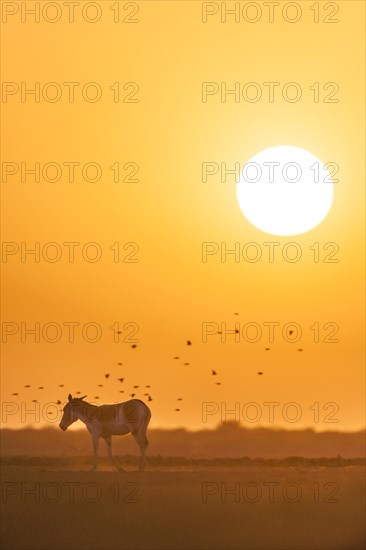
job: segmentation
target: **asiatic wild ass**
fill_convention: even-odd
[[[132,433],[139,447],[141,454],[139,470],[143,472],[145,463],[145,453],[148,446],[148,441],[146,435],[147,427],[151,417],[151,412],[148,406],[142,401],[138,399],[133,399],[125,402],[109,405],[105,405],[97,406],[84,401],[85,396],[78,398],[73,397],[69,393],[68,401],[63,410],[63,415],[59,425],[61,429],[65,431],[75,421],[80,420],[85,424],[92,438],[94,455],[93,470],[97,467],[98,457],[99,439],[102,438],[107,442],[108,455],[119,470],[124,470],[118,464],[112,454],[112,436]]]

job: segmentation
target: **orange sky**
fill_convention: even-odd
[[[152,394],[153,427],[183,426],[195,429],[214,426],[222,419],[234,419],[219,412],[202,421],[203,403],[217,403],[219,411],[239,405],[241,420],[247,425],[273,425],[277,427],[355,430],[364,426],[364,84],[364,3],[355,1],[339,2],[338,23],[325,23],[325,2],[320,2],[320,23],[315,23],[308,2],[300,2],[303,14],[297,23],[286,22],[280,15],[270,24],[262,2],[263,16],[257,23],[221,21],[219,12],[202,22],[202,2],[120,2],[121,18],[137,6],[136,23],[113,22],[112,1],[100,2],[101,20],[91,25],[75,11],[75,22],[69,24],[65,10],[57,23],[22,21],[19,11],[2,24],[2,80],[15,90],[24,81],[28,88],[56,81],[63,95],[55,103],[14,92],[1,101],[3,130],[2,229],[3,253],[2,323],[3,341],[1,378],[3,407],[15,402],[13,413],[3,417],[3,426],[20,427],[22,408],[66,399],[69,392],[80,392],[105,403]],[[237,202],[234,176],[221,183],[220,175],[201,182],[202,162],[243,164],[264,148],[283,144],[303,147],[325,161],[340,165],[332,210],[324,222],[306,234],[289,238],[275,237],[257,230],[244,219]],[[226,82],[228,88],[256,81],[264,94],[259,102],[220,100],[220,94],[201,100],[202,82]],[[255,241],[263,256],[256,264],[228,255],[224,263],[217,254],[202,262],[202,242],[226,243],[228,249]],[[269,103],[264,82],[299,83],[303,96],[298,103],[285,102],[280,94]],[[59,181],[53,182],[22,175],[21,162],[29,168],[37,162],[43,167],[52,161],[63,168]],[[217,333],[203,342],[202,325],[209,322],[231,329],[239,322],[239,341],[229,334],[225,343]],[[52,329],[36,343],[21,327],[56,323],[61,330],[58,341],[51,344]],[[301,246],[302,258],[297,264],[285,261],[280,253],[290,240]],[[303,333],[300,340],[291,344],[281,332],[288,322],[298,323]],[[82,329],[88,323],[96,323],[102,334],[96,344],[83,340]],[[245,341],[242,331],[248,323],[257,323],[263,333],[256,343]],[[92,81],[103,91],[97,103],[84,100],[81,91]],[[116,81],[120,83],[120,99],[137,90],[138,103],[113,102]],[[301,412],[298,422],[291,423],[282,409],[293,401]],[[33,248],[38,241],[42,253],[38,263],[31,254],[22,259],[22,242]],[[85,181],[95,173],[80,170],[88,163],[97,163],[103,172],[98,182]],[[329,81],[338,84],[337,103],[324,103]],[[252,401],[263,416],[251,424],[244,413]],[[326,262],[325,243],[335,243],[337,263]],[[76,82],[74,103],[69,103],[65,82]],[[134,325],[138,327],[136,349],[125,338]],[[97,243],[101,258],[95,263],[85,260],[96,251],[86,243]],[[268,242],[279,242],[273,263],[268,260]],[[270,424],[267,402],[277,402],[274,424]],[[279,323],[273,343],[267,339],[270,322]],[[57,249],[43,245],[54,242],[61,256],[58,262],[46,261]],[[316,103],[310,85],[320,82],[320,101]],[[111,166],[120,163],[120,182],[114,182]],[[111,326],[119,322],[121,342],[115,342]],[[320,243],[320,262],[314,262],[313,243]],[[74,342],[69,341],[68,323],[76,323]],[[68,181],[68,165],[75,163],[75,181]],[[324,342],[335,326],[339,328],[334,342]],[[135,182],[122,181],[138,165]],[[76,242],[74,263],[69,261],[70,242]],[[18,170],[5,181],[4,170]],[[319,326],[319,342],[314,341],[315,326]],[[116,246],[119,242],[120,261],[115,261]],[[31,414],[25,423],[35,424]],[[313,415],[319,406],[319,421]]]

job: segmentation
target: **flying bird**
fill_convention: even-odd
[[[184,363],[185,367],[186,366],[190,365],[190,363]]]
[[[111,374],[105,374],[105,378],[108,379],[110,375]]]
[[[38,387],[39,390],[44,389],[44,387]]]
[[[62,401],[58,400],[57,399],[56,404],[60,405],[58,404],[61,404],[61,402]]]
[[[301,348],[299,348],[298,351],[301,352],[304,350]]]
[[[99,399],[99,396],[94,396],[94,399]]]
[[[212,370],[211,373],[213,375],[217,375],[217,372],[214,370]]]
[[[214,384],[218,385],[221,385],[221,382],[217,382]]]
[[[64,384],[59,384],[59,387],[64,387]]]
[[[131,393],[130,396],[133,397],[136,395],[135,393]]]
[[[179,356],[175,356],[174,358],[173,356],[173,359],[178,360],[179,358]]]
[[[133,388],[136,389],[140,387],[138,385],[134,385]]]
[[[176,408],[175,411],[178,412],[181,410],[178,408]]]
[[[260,371],[256,374],[260,375],[263,375],[263,372]]]
[[[124,380],[124,378],[118,378],[118,380],[122,383]]]
[[[118,362],[118,363],[116,364],[120,366],[124,364],[120,362]]]
[[[269,348],[265,348],[266,351],[269,351],[271,349]]]
[[[17,393],[12,393],[13,397],[14,396],[20,395]]]
[[[182,401],[182,398],[177,398],[178,401]]]
[[[30,385],[26,385],[23,387],[27,388],[32,387]]]
[[[153,400],[151,396],[149,394],[148,396],[148,400],[149,402]]]
[[[136,348],[137,346],[138,345],[135,344],[131,345],[131,348]]]
[[[189,340],[187,340],[187,344],[188,346],[192,345],[192,342]]]
[[[103,384],[98,384],[98,387],[103,387]]]

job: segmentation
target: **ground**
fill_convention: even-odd
[[[133,550],[359,550],[365,547],[365,474],[363,465],[329,467],[316,465],[308,466],[257,466],[193,465],[188,462],[149,466],[145,473],[137,473],[135,464],[127,461],[126,472],[117,472],[105,461],[96,472],[89,471],[87,463],[60,462],[55,459],[47,459],[44,464],[34,460],[26,464],[8,459],[2,466],[2,545],[3,550]]]

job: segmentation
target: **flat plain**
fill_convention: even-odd
[[[1,547],[5,550],[140,550],[362,550],[365,546],[365,470],[362,464],[325,465],[319,461],[290,461],[272,464],[265,460],[262,465],[251,461],[245,464],[208,461],[204,463],[172,459],[151,461],[144,473],[136,472],[136,459],[118,458],[125,466],[125,472],[118,472],[105,459],[95,471],[90,471],[87,456],[75,459],[4,457],[1,471],[2,507],[1,521],[2,539]]]

